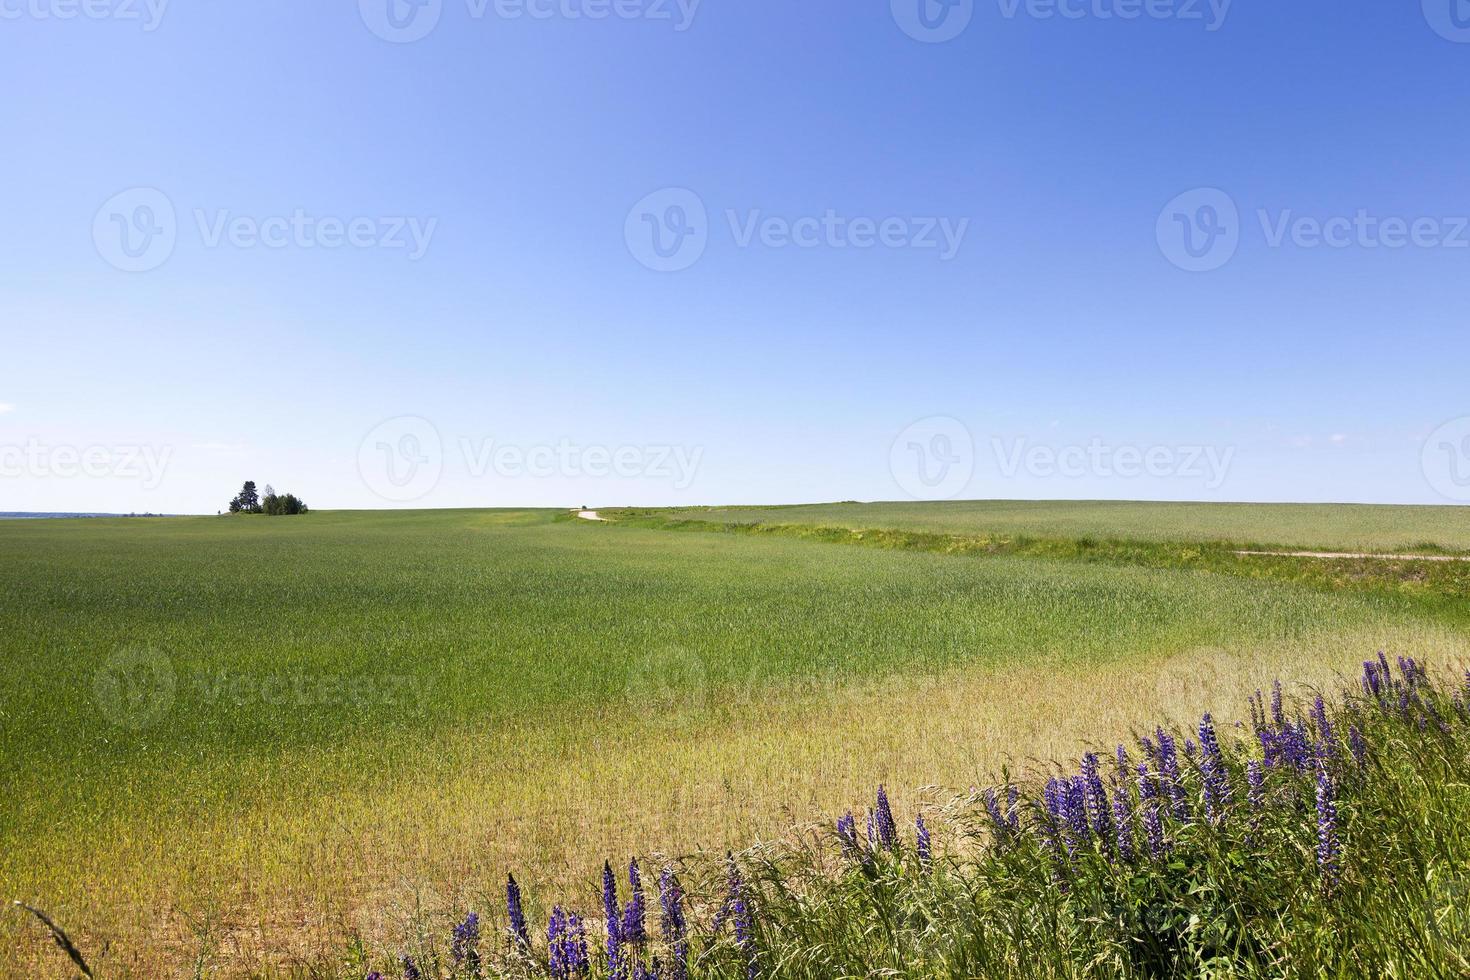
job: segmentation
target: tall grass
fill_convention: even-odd
[[[1279,689],[1250,696],[1250,722],[1221,729],[1208,714],[1196,726],[1139,732],[1110,752],[1084,755],[1077,770],[1032,774],[903,818],[896,815],[883,789],[865,815],[846,814],[801,836],[719,862],[665,869],[650,911],[635,861],[625,888],[610,866],[604,871],[602,904],[583,917],[561,905],[553,912],[547,944],[526,932],[518,886],[511,918],[476,938],[473,962],[465,955],[463,923],[447,955],[430,946],[410,954],[423,976],[658,978],[1017,977],[1464,977],[1470,962],[1470,675],[1438,684],[1412,659],[1391,670],[1382,656],[1365,664],[1362,684],[1334,699],[1286,700]],[[575,916],[578,956],[566,957],[567,916]]]

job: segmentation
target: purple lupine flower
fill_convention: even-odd
[[[1320,741],[1325,748],[1330,752],[1333,744],[1333,730],[1327,715],[1325,701],[1320,695],[1314,700],[1313,717],[1317,727]]]
[[[879,841],[885,848],[896,850],[898,842],[897,827],[884,786],[880,785],[877,794],[876,817],[876,829]]]
[[[1183,752],[1186,758],[1193,761],[1197,753],[1197,747],[1192,738],[1186,737],[1183,748]]]
[[[743,888],[739,886],[732,904],[732,915],[736,944],[746,961],[746,970],[747,980],[754,980],[758,975],[754,930],[754,919]]]
[[[1085,777],[1080,775],[1064,781],[1064,811],[1069,840],[1069,847],[1080,846],[1088,842],[1091,832],[1087,804],[1087,791]]]
[[[1060,779],[1053,777],[1048,780],[1043,792],[1043,801],[1046,812],[1051,822],[1060,827],[1065,821],[1065,790]]]
[[[627,976],[627,965],[622,955],[621,928],[621,917],[617,895],[616,880],[610,866],[610,862],[605,862],[603,877],[603,900],[607,934],[606,949],[609,976],[615,979]]]
[[[659,879],[659,892],[661,912],[661,923],[663,939],[672,957],[669,974],[670,980],[687,980],[689,949],[686,918],[683,906],[683,891],[671,868],[665,868]]]
[[[1070,843],[1064,847],[1062,828],[1065,822],[1065,790],[1060,779],[1052,777],[1043,789],[1043,804],[1044,816],[1038,827],[1044,848],[1053,861],[1052,878],[1064,894],[1068,887],[1062,871],[1070,852]]]
[[[851,858],[856,857],[860,854],[855,819],[849,810],[844,816],[838,818],[836,825],[837,836],[841,842],[844,855]]]
[[[1140,800],[1146,802],[1155,798],[1158,794],[1157,781],[1151,776],[1146,763],[1139,763],[1136,768],[1136,781]]]
[[[1304,771],[1312,764],[1315,754],[1307,737],[1305,726],[1287,723],[1283,728],[1278,737],[1281,758],[1299,771]]]
[[[1143,822],[1150,856],[1155,860],[1161,860],[1165,855],[1166,847],[1159,807],[1158,803],[1149,803],[1142,807]]]
[[[1278,727],[1285,724],[1285,719],[1283,707],[1283,692],[1281,680],[1277,679],[1273,683],[1272,691],[1271,708],[1272,719]]]
[[[1396,685],[1384,651],[1380,650],[1377,657],[1379,669],[1379,676],[1384,685],[1387,690],[1392,690]]]
[[[548,947],[548,971],[554,980],[569,980],[573,974],[572,938],[569,918],[560,905],[554,907],[550,917],[547,931]]]
[[[1122,863],[1130,863],[1134,857],[1134,838],[1131,813],[1126,794],[1120,788],[1113,798],[1113,822],[1116,829],[1116,842],[1118,858]]]
[[[1326,767],[1318,767],[1316,786],[1316,805],[1318,838],[1317,857],[1324,888],[1331,893],[1337,882],[1341,849],[1338,834],[1338,817],[1335,795],[1335,790]]]
[[[1230,791],[1227,768],[1219,745],[1211,715],[1206,712],[1198,728],[1202,754],[1202,769],[1204,781],[1204,794],[1208,819],[1216,823],[1223,819],[1226,807],[1229,803]]]
[[[877,845],[877,834],[875,822],[875,815],[872,809],[868,808],[866,816],[866,834],[869,850],[871,851],[875,849]]]
[[[1155,743],[1147,736],[1139,736],[1138,741],[1146,756],[1150,758],[1157,759],[1159,750]]]
[[[1375,698],[1381,698],[1383,685],[1383,680],[1380,675],[1377,662],[1370,660],[1363,663],[1363,687],[1366,695]]]
[[[1263,765],[1267,768],[1272,768],[1282,759],[1283,747],[1281,734],[1264,727],[1257,732],[1263,751]]]
[[[1100,841],[1106,845],[1112,830],[1108,809],[1108,798],[1099,771],[1099,761],[1097,755],[1089,752],[1084,755],[1081,766],[1083,801],[1090,828]]]
[[[1130,762],[1127,750],[1124,745],[1119,744],[1116,749],[1116,757],[1118,773],[1121,776],[1127,774],[1130,770]]]
[[[630,861],[629,872],[630,898],[625,908],[620,935],[620,942],[638,944],[646,941],[647,937],[645,918],[645,897],[636,857]]]
[[[384,979],[381,973],[377,971],[370,971],[366,976],[365,980],[384,980]]]
[[[1427,682],[1427,673],[1423,667],[1417,663],[1413,657],[1398,657],[1398,664],[1406,684],[1410,689],[1414,689],[1422,682]]]
[[[1248,696],[1248,706],[1253,730],[1260,732],[1266,725],[1264,706],[1264,696],[1259,687],[1252,696]]]
[[[507,907],[512,939],[523,949],[530,949],[530,939],[526,924],[520,888],[512,875],[508,875],[507,892]]]
[[[998,837],[1004,837],[1009,830],[1005,815],[1002,813],[997,794],[994,788],[987,788],[983,794],[983,801],[992,824]]]
[[[464,921],[453,928],[451,940],[451,954],[456,965],[464,963],[468,968],[472,977],[478,977],[480,973],[480,957],[478,947],[480,936],[479,916],[471,911]]]
[[[573,976],[583,975],[591,971],[591,960],[586,935],[586,928],[580,916],[575,913],[568,913],[567,941],[568,963]]]
[[[916,850],[921,866],[927,868],[932,860],[932,843],[930,834],[924,822],[922,814],[916,816]]]
[[[404,955],[401,960],[403,980],[422,980],[422,974],[414,960],[410,956]]]
[[[1009,830],[1014,833],[1020,830],[1020,816],[1018,804],[1019,798],[1019,790],[1016,786],[1012,785],[1007,787],[1007,802],[1006,819]]]
[[[1185,792],[1182,784],[1174,738],[1160,728],[1155,732],[1159,742],[1159,761],[1164,791],[1171,801],[1173,813],[1176,819],[1183,820],[1188,818],[1188,809]]]
[[[1358,726],[1352,725],[1349,732],[1349,744],[1350,750],[1356,762],[1360,768],[1367,766],[1367,744]]]

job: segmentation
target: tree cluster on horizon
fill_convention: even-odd
[[[246,481],[240,493],[229,502],[229,513],[264,514],[268,516],[286,516],[308,513],[308,508],[304,501],[290,493],[278,494],[270,485],[266,486],[264,496],[259,495],[254,481]]]

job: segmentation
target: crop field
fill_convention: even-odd
[[[1127,560],[1078,561],[1041,554],[945,554],[923,549],[824,546],[795,536],[661,530],[647,515],[596,525],[553,511],[316,512],[290,521],[238,518],[0,522],[0,768],[0,892],[51,912],[107,977],[333,976],[348,948],[398,949],[467,908],[492,906],[509,870],[593,908],[602,861],[637,855],[721,854],[861,804],[879,783],[905,811],[991,783],[1002,768],[1076,757],[1086,745],[1158,721],[1246,717],[1246,694],[1273,681],[1332,687],[1380,648],[1447,665],[1465,660],[1467,632],[1449,580],[1430,598],[1396,581],[1276,577]],[[740,510],[784,522],[1023,534],[1390,548],[1470,548],[1463,508],[1234,508],[1146,505],[959,504]],[[15,977],[73,976],[34,921],[10,914],[0,920],[0,959]],[[740,522],[735,511],[700,511],[700,521]]]
[[[819,525],[863,529],[892,529],[947,534],[1112,539],[1186,543],[1228,542],[1240,547],[1315,549],[1382,552],[1470,552],[1470,507],[1324,504],[1253,504],[1110,501],[1012,501],[996,500],[911,503],[848,503],[755,507],[751,506],[672,509],[664,512],[673,518],[723,523]]]

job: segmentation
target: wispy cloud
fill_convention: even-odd
[[[0,402],[0,414],[4,414],[9,413],[15,410],[15,404]]]

